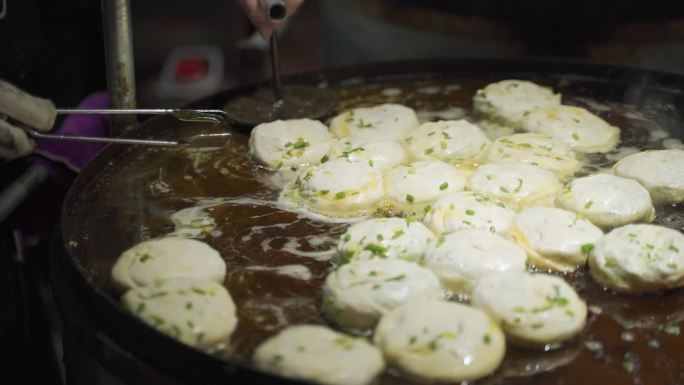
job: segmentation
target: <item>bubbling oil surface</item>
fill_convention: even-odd
[[[110,269],[120,252],[142,240],[167,235],[179,229],[170,216],[182,209],[199,207],[202,217],[214,219],[210,229],[197,232],[199,237],[220,252],[229,267],[225,285],[237,303],[239,323],[226,356],[247,361],[258,344],[287,325],[303,323],[325,323],[320,310],[320,289],[327,272],[334,268],[336,241],[349,225],[317,222],[300,215],[280,210],[277,205],[278,191],[258,177],[259,172],[248,158],[247,133],[236,131],[232,142],[225,148],[209,151],[174,149],[131,148],[106,166],[90,189],[91,196],[80,205],[77,213],[88,232],[77,242],[92,258],[82,261],[94,284],[107,289]],[[582,269],[565,277],[587,302],[591,310],[586,328],[579,337],[560,348],[546,352],[509,347],[504,362],[494,375],[476,382],[480,384],[667,384],[684,383],[684,315],[684,289],[644,296],[611,294],[594,283],[586,270]],[[637,105],[589,94],[588,80],[556,79],[530,79],[552,87],[563,94],[563,103],[585,107],[621,129],[621,147],[609,153],[585,156],[583,174],[606,171],[621,157],[640,150],[681,146],[676,131],[678,116],[673,106],[662,101],[642,98]],[[373,80],[350,79],[328,87],[338,101],[337,112],[352,107],[391,103],[400,103],[415,108],[422,120],[471,118],[471,99],[477,89],[497,79],[460,78],[431,80],[423,75],[398,79]],[[655,223],[681,230],[684,226],[684,213],[677,206],[659,206]],[[406,384],[414,383],[391,368],[380,379],[380,384]],[[178,133],[194,132],[195,127],[183,127]]]

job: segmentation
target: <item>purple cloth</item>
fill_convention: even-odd
[[[37,140],[34,152],[49,159],[60,162],[77,172],[84,168],[95,155],[103,148],[104,144],[96,143],[63,141],[55,140]],[[96,136],[108,136],[109,128],[109,121],[107,115],[70,115],[65,119],[60,127],[51,133],[63,135]],[[109,101],[108,94],[102,90],[89,95],[79,104],[78,108],[89,109],[102,109],[109,108]]]

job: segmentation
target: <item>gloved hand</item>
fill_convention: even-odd
[[[53,126],[56,115],[55,107],[51,101],[33,96],[0,79],[0,158],[12,158],[26,155],[32,152],[34,143],[23,130],[6,120],[8,118],[26,125],[40,131],[49,131]]]
[[[264,38],[268,39],[275,27],[275,24],[269,20],[259,0],[238,0],[238,2],[251,22],[257,29]],[[288,15],[292,15],[298,8],[302,4],[304,0],[284,0]]]

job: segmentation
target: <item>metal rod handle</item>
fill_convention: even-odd
[[[77,114],[115,115],[144,115],[167,114],[171,114],[179,120],[189,122],[198,122],[221,123],[228,118],[228,114],[224,110],[208,109],[161,109],[156,109],[57,109],[57,114],[68,114],[72,115]]]
[[[165,109],[161,108],[145,109],[81,109],[60,108],[56,109],[58,114],[137,114],[141,115],[162,114],[193,113],[203,113],[220,115],[227,117],[227,113],[223,110],[211,109]]]
[[[61,108],[56,110],[58,114],[93,114],[116,115],[120,114],[123,115],[128,115],[139,114],[143,115],[156,114],[170,114],[174,112],[174,109],[63,109]]]
[[[287,17],[287,9],[283,0],[260,0],[260,4],[265,11],[268,18],[273,22],[283,22]]]
[[[270,51],[273,81],[272,80],[273,85],[274,99],[276,104],[280,103],[283,99],[282,85],[278,52],[277,43],[277,34],[275,30],[274,30],[270,38]]]
[[[29,128],[24,129],[34,138],[40,139],[57,140],[69,141],[102,143],[125,144],[133,144],[148,145],[170,147],[174,147],[179,145],[179,142],[175,141],[155,140],[144,139],[122,138],[97,137],[81,136],[73,136],[49,134],[45,134]]]

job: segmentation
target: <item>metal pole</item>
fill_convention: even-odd
[[[47,170],[43,166],[37,165],[33,165],[21,176],[8,187],[0,193],[0,222],[4,221],[25,199],[33,190],[47,178],[48,174]]]
[[[107,80],[111,106],[115,108],[123,108],[130,109],[136,107],[136,96],[134,63],[130,6],[130,0],[102,0],[103,28],[106,60]],[[129,127],[137,123],[137,118],[133,115],[112,116],[112,134],[118,136]]]

